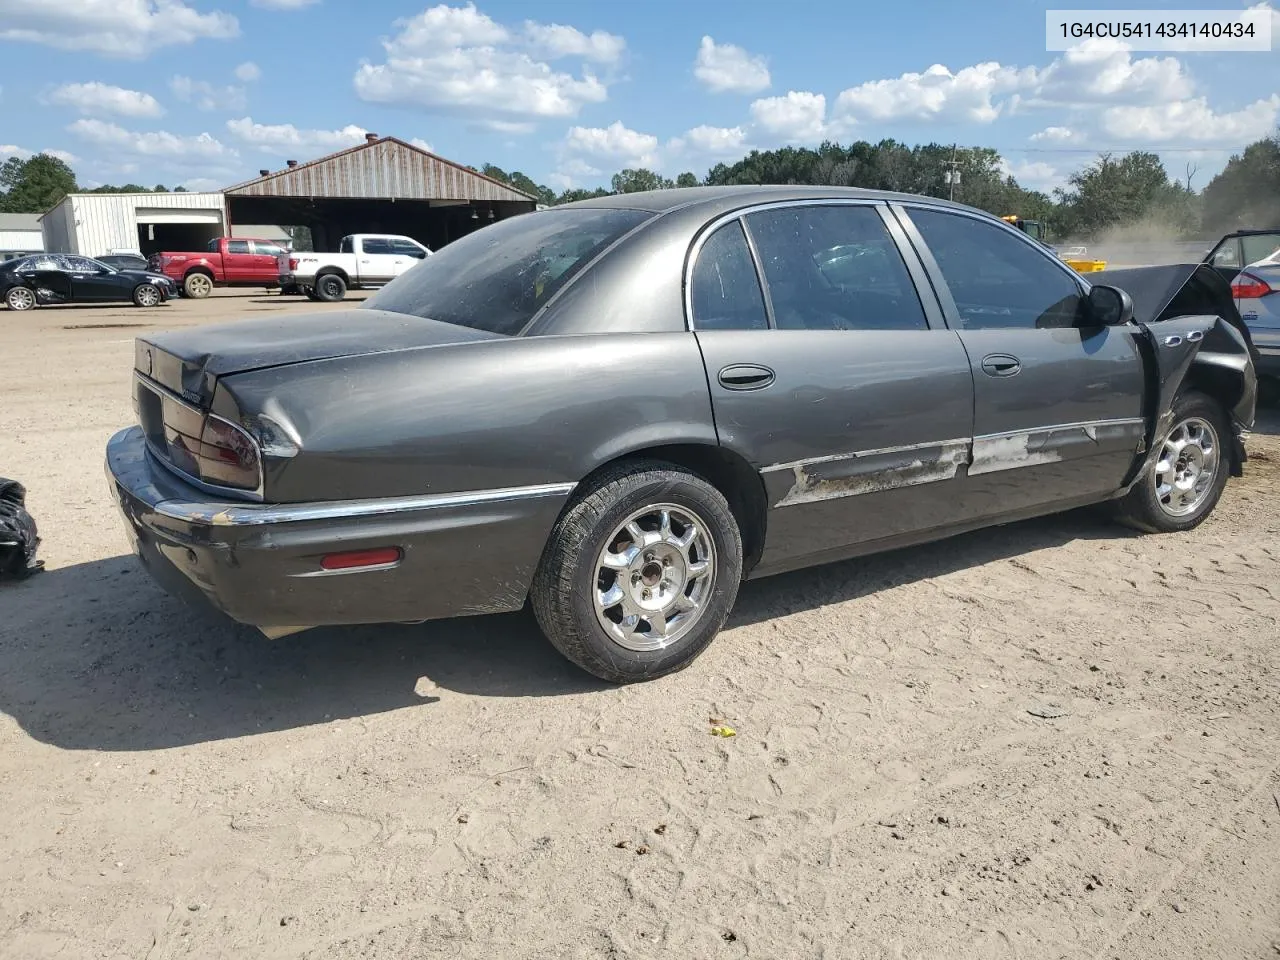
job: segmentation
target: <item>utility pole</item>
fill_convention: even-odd
[[[957,144],[953,143],[953,148],[952,159],[949,161],[944,161],[948,168],[945,172],[943,181],[949,185],[949,199],[954,201],[955,195],[955,187],[960,181],[959,161],[956,159],[957,149]]]

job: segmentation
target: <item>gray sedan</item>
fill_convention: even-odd
[[[1226,284],[1208,265],[1125,272],[1143,291],[1140,302],[1104,278],[1092,286],[1032,239],[986,213],[923,197],[831,188],[735,187],[659,191],[585,201],[496,222],[441,249],[357,309],[149,334],[137,341],[133,389],[140,422],[109,442],[108,471],[136,553],[159,580],[275,637],[313,626],[405,621],[516,610],[529,603],[545,634],[564,655],[595,675],[618,683],[656,677],[688,665],[722,628],[742,580],[945,537],[963,531],[1099,502],[1144,531],[1188,531],[1206,518],[1243,462],[1256,388],[1249,341]]]

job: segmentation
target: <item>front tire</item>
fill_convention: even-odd
[[[547,639],[567,658],[594,676],[617,684],[653,679],[685,668],[702,653],[723,626],[737,595],[742,569],[742,542],[739,527],[723,495],[701,477],[676,465],[657,461],[625,463],[601,474],[557,522],[534,579],[530,598],[536,618]]]
[[[1230,471],[1229,420],[1221,404],[1203,393],[1189,391],[1175,398],[1171,428],[1157,442],[1159,451],[1128,493],[1117,504],[1117,518],[1123,523],[1146,532],[1177,532],[1193,529],[1209,516],[1221,497]]]
[[[5,301],[8,308],[14,311],[26,311],[34,309],[37,305],[37,299],[34,291],[22,286],[16,286],[9,289],[5,295]]]
[[[162,298],[158,288],[154,285],[149,283],[144,283],[137,286],[133,292],[132,299],[135,305],[139,307],[154,307],[160,304]]]

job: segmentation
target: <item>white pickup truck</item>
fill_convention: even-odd
[[[414,239],[405,236],[380,234],[354,234],[342,238],[338,253],[301,252],[295,251],[279,257],[280,284],[282,293],[303,294],[314,300],[334,302],[343,300],[347,290],[378,287],[386,284],[433,252]]]

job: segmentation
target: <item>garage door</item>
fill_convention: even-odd
[[[140,224],[211,224],[220,225],[222,221],[221,211],[217,209],[163,208],[144,208],[136,209],[136,222]]]

